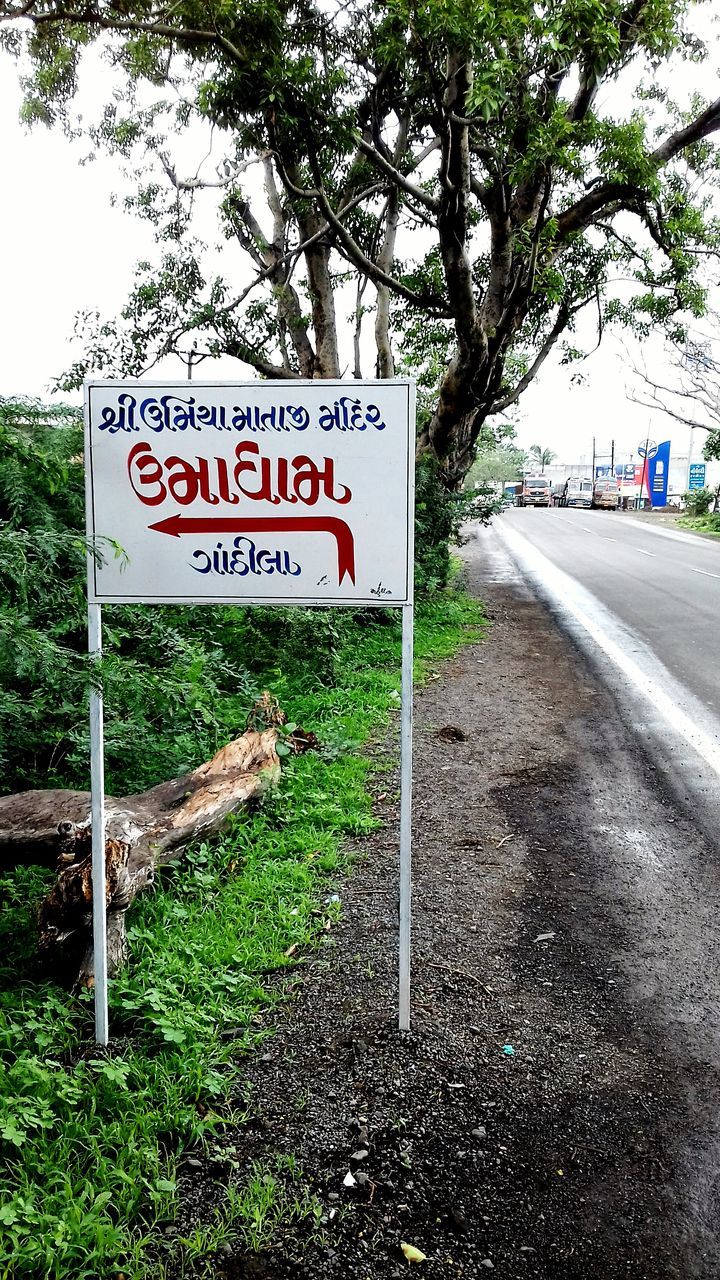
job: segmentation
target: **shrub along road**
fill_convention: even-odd
[[[237,1101],[245,1123],[222,1133],[211,1159],[198,1150],[181,1164],[181,1209],[172,1230],[187,1239],[201,1222],[221,1221],[229,1187],[246,1185],[258,1168],[270,1169],[277,1209],[271,1243],[251,1254],[230,1228],[219,1236],[214,1275],[228,1277],[383,1280],[406,1274],[408,1244],[427,1256],[417,1272],[432,1277],[498,1275],[539,1280],[712,1280],[720,1267],[714,1205],[717,1176],[717,970],[709,939],[720,905],[713,855],[666,790],[661,774],[619,720],[613,701],[538,600],[520,584],[506,559],[473,541],[466,554],[470,586],[488,602],[490,641],[464,649],[416,698],[415,860],[413,1029],[403,1036],[394,1029],[396,954],[396,792],[386,772],[377,774],[377,808],[384,826],[356,849],[363,862],[339,887],[343,916],[319,953],[298,956],[295,1000],[269,1015],[277,1033],[252,1062]]]

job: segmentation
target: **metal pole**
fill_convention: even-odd
[[[691,424],[689,431],[688,456],[687,479],[686,490],[690,490],[690,482],[691,470],[693,463],[694,428]]]
[[[97,1043],[104,1046],[108,1043],[107,946],[105,840],[104,745],[103,722],[103,695],[102,688],[95,675],[90,690],[91,815],[92,827],[93,946],[94,957],[95,1029]],[[88,608],[88,628],[89,654],[96,663],[102,657],[102,617],[100,604],[89,603]]]
[[[647,491],[648,498],[650,501],[649,468],[648,454],[649,442],[649,428],[648,428],[645,445],[643,474],[641,475],[640,498],[640,507],[642,510],[643,496],[643,478]]]
[[[399,1029],[408,1030],[410,1026],[410,965],[412,873],[411,868],[412,765],[413,699],[413,649],[414,607],[411,602],[402,606],[402,672],[401,695],[401,802],[400,825],[400,894],[399,917]]]

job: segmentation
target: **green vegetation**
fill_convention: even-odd
[[[37,786],[88,786],[87,641],[82,443],[78,411],[65,408],[49,411],[31,402],[0,401],[0,794]],[[287,689],[303,677],[312,650],[315,682],[334,681],[338,645],[351,642],[357,624],[345,611],[179,607],[124,606],[104,609],[107,786],[110,794],[124,794],[185,772],[244,729],[248,712],[269,680],[282,703]],[[430,463],[419,468],[416,536],[418,588],[433,591],[446,585],[450,568],[449,542],[457,537],[462,519],[487,515],[487,509],[476,509],[464,496],[447,495]]]
[[[696,531],[717,536],[720,536],[720,513],[713,514],[709,513],[704,513],[706,514],[694,517],[684,517],[677,521],[678,526]]]
[[[320,630],[317,662],[305,630],[303,671],[266,670],[267,680],[289,714],[318,733],[324,750],[291,760],[279,788],[256,815],[238,817],[218,841],[193,848],[177,868],[163,872],[158,891],[137,901],[130,920],[131,966],[112,984],[110,1002],[113,1048],[106,1056],[91,1048],[92,1008],[88,998],[69,996],[37,970],[34,912],[49,877],[36,869],[19,871],[2,878],[0,1034],[0,1174],[6,1195],[0,1208],[0,1276],[92,1280],[115,1269],[159,1280],[167,1267],[212,1255],[220,1239],[233,1239],[260,1248],[279,1212],[314,1212],[299,1187],[298,1205],[277,1207],[282,1194],[271,1170],[262,1170],[232,1191],[219,1218],[191,1238],[167,1239],[160,1228],[173,1222],[178,1158],[191,1147],[210,1147],[218,1130],[240,1116],[227,1100],[241,1092],[243,1058],[265,1034],[261,1015],[290,990],[296,957],[287,950],[316,944],[336,908],[322,905],[326,880],[343,862],[343,841],[372,830],[374,822],[367,784],[372,765],[357,751],[371,733],[381,732],[398,707],[400,637],[398,622],[375,623],[346,617],[333,645],[333,679],[326,677],[327,614],[314,619]],[[418,675],[478,631],[478,607],[452,592],[419,607],[417,629]],[[287,985],[271,977],[286,970]]]
[[[137,1280],[183,1273],[213,1275],[213,1254],[224,1240],[252,1250],[262,1248],[280,1216],[317,1214],[298,1171],[287,1160],[247,1171],[239,1150],[222,1204],[187,1237],[163,1232],[176,1218],[176,1174],[184,1152],[212,1148],[219,1130],[243,1118],[243,1059],[265,1035],[263,1013],[290,993],[298,953],[325,938],[338,906],[323,903],[328,878],[345,862],[345,841],[373,829],[369,760],[359,753],[369,737],[393,724],[399,701],[400,631],[398,615],[324,610],[135,608],[106,610],[107,758],[111,789],[133,791],[199,762],[230,735],[241,732],[256,692],[268,687],[290,717],[318,735],[321,751],[286,760],[281,785],[256,814],[237,817],[217,840],[190,848],[179,866],[163,871],[157,890],[134,904],[128,929],[133,962],[110,986],[111,1052],[93,1046],[92,1004],[87,994],[70,995],[43,971],[36,952],[36,909],[53,876],[33,866],[0,876],[0,1275],[6,1280],[92,1280],[121,1271]],[[84,559],[81,443],[73,411],[61,410],[50,427],[40,406],[0,401],[0,751],[5,787],[84,784],[87,772]],[[418,675],[478,631],[479,608],[460,594],[447,590],[418,605],[416,638]],[[418,517],[429,583],[444,583],[451,571],[446,542],[461,509],[450,496],[436,509],[429,477]]]
[[[360,373],[372,314],[374,346],[364,366],[387,378],[403,362],[426,388],[432,404],[422,444],[440,463],[449,487],[461,486],[482,431],[523,396],[555,347],[563,363],[579,361],[612,326],[630,327],[640,339],[658,331],[681,336],[707,306],[707,261],[720,247],[716,210],[718,106],[701,98],[689,65],[715,57],[714,41],[702,39],[702,6],[689,0],[498,0],[494,3],[347,0],[337,9],[315,0],[295,6],[273,1],[178,0],[161,15],[141,0],[104,0],[102,11],[43,0],[0,0],[0,42],[22,60],[25,121],[64,122],[94,148],[107,148],[125,161],[124,207],[148,220],[158,237],[154,260],[142,262],[120,316],[101,317],[92,308],[78,321],[82,348],[63,385],[78,385],[85,372],[135,374],[169,352],[227,355],[267,377],[334,378],[347,364],[339,335],[356,334],[355,365]],[[82,82],[82,61],[96,41],[110,62],[106,96],[88,113]],[[213,189],[225,254],[199,242],[199,187]],[[585,307],[597,326],[577,320]]]
[[[683,494],[686,504],[687,513],[690,518],[703,517],[707,515],[715,496],[714,491],[708,488],[688,490]]]

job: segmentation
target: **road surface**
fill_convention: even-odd
[[[708,836],[720,834],[720,542],[673,530],[657,530],[622,513],[578,510],[512,509],[496,522],[495,533],[526,579],[545,600],[615,693],[619,712],[636,734],[641,735],[674,787],[676,796]]]
[[[534,859],[538,935],[553,931],[567,940],[566,981],[579,995],[579,1011],[567,1023],[567,1046],[586,1045],[580,1009],[593,1006],[590,986],[582,987],[582,975],[609,975],[608,1038],[618,1050],[642,1055],[650,1088],[659,1085],[641,1129],[651,1138],[661,1162],[643,1174],[655,1200],[644,1209],[649,1235],[638,1229],[636,1254],[602,1249],[595,1264],[577,1272],[591,1280],[654,1279],[715,1280],[720,1276],[720,1231],[717,1212],[720,1183],[720,820],[720,545],[688,535],[661,534],[619,513],[525,510],[508,511],[488,529],[473,527],[465,552],[469,579],[489,608],[495,643],[507,646],[513,657],[514,679],[498,683],[506,712],[485,725],[490,744],[512,731],[525,762],[499,791],[516,835],[510,846],[519,861],[523,843]],[[622,1238],[629,1236],[628,1218],[610,1190],[605,1220],[619,1224]],[[633,1183],[617,1168],[616,1191]],[[620,1149],[602,1140],[590,1139],[596,1149]],[[652,1233],[668,1244],[662,1258]],[[620,1072],[614,1091],[618,1101],[624,1089]],[[481,667],[480,684],[495,676]],[[580,1216],[573,1206],[573,1230]]]

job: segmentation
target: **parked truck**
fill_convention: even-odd
[[[545,475],[525,477],[518,505],[525,506],[551,506],[551,483]]]
[[[574,507],[590,509],[593,503],[593,481],[589,478],[582,478],[572,476],[566,481],[564,493],[561,505],[568,507]]]

